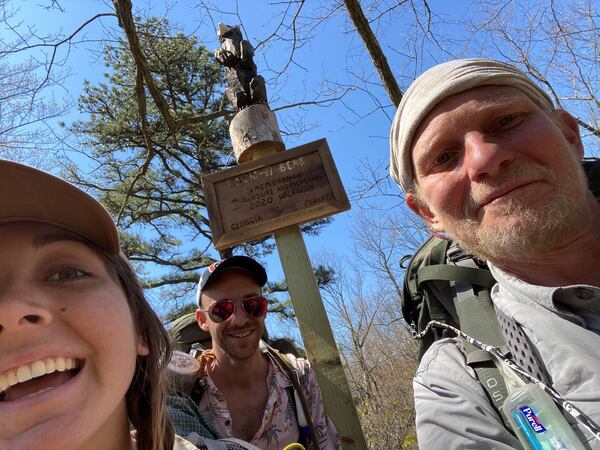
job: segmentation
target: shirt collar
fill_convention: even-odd
[[[590,309],[593,305],[600,302],[600,288],[588,285],[580,284],[565,286],[541,286],[528,283],[504,271],[491,263],[487,263],[491,272],[498,283],[493,289],[501,293],[504,291],[510,294],[515,300],[525,303],[532,301],[543,307],[570,319],[581,323],[582,321],[580,314],[591,312]]]

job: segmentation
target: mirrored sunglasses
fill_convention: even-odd
[[[257,297],[247,298],[240,301],[235,301],[228,299],[220,300],[210,305],[206,310],[202,309],[211,319],[214,323],[220,323],[225,321],[230,318],[235,311],[236,305],[240,305],[247,314],[255,318],[259,318],[265,316],[267,312],[267,299],[263,296],[255,296]]]

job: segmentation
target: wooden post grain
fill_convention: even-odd
[[[335,425],[339,434],[343,449],[366,449],[366,444],[353,400],[318,287],[310,262],[304,241],[298,226],[294,226],[275,233],[275,237],[280,258],[308,358],[315,371],[323,396],[325,410]]]

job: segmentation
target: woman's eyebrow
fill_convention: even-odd
[[[81,243],[85,243],[84,240],[75,235],[65,232],[63,233],[59,232],[54,233],[50,233],[39,235],[33,238],[32,242],[35,249],[57,242],[64,241],[71,241]]]

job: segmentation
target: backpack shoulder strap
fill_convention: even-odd
[[[458,254],[460,249],[454,242],[438,247],[444,250],[443,257],[436,255],[436,264],[423,266],[418,271],[418,283],[426,292],[432,283],[443,281],[450,285],[452,299],[456,312],[459,328],[467,334],[481,341],[498,348],[506,354],[508,351],[489,292],[495,281],[488,269],[482,268],[467,254],[455,259],[447,256],[451,254]],[[491,404],[502,418],[501,407],[508,394],[504,379],[488,353],[481,351],[467,342],[461,339],[462,348],[465,354],[467,364],[472,367],[489,399]]]
[[[301,381],[299,372],[286,355],[282,354],[277,350],[265,344],[268,351],[287,374],[292,382],[294,393],[294,400],[293,404],[300,430],[300,434],[301,440],[309,437],[313,444],[313,448],[319,449],[318,440],[315,433],[314,424],[310,415],[310,411],[308,403],[302,389]]]
[[[455,266],[447,264],[437,264],[423,267],[417,271],[417,275],[419,284],[433,280],[455,281],[467,283],[484,287],[490,289],[495,284],[495,280],[489,271],[477,267]]]
[[[491,299],[489,290],[495,282],[489,271],[479,268],[472,258],[465,258],[454,263],[457,269],[465,269],[467,276],[450,281],[454,296],[454,300],[459,318],[461,331],[481,341],[500,349],[505,355],[509,352]],[[499,370],[488,353],[480,350],[461,339],[466,358],[467,364],[472,367],[492,404],[502,419],[501,407],[508,394],[504,380]],[[470,275],[479,274],[474,278]]]
[[[453,242],[434,237],[430,237],[412,258],[406,270],[404,287],[403,312],[411,312],[410,322],[417,331],[423,330],[429,321],[434,320],[455,325],[467,334],[487,344],[498,348],[505,354],[509,353],[490,294],[490,289],[496,282],[485,264],[477,262]],[[489,355],[461,339],[461,345],[468,365],[472,367],[492,406],[497,412],[500,418],[504,420],[500,409],[508,394],[507,388],[501,373]],[[447,336],[442,333],[436,333],[434,327],[434,336],[426,335],[419,343],[420,358],[433,341]]]
[[[195,404],[199,405],[204,393],[204,385],[199,381],[201,380],[196,380],[193,387],[191,392],[189,393],[190,397],[194,402]]]

